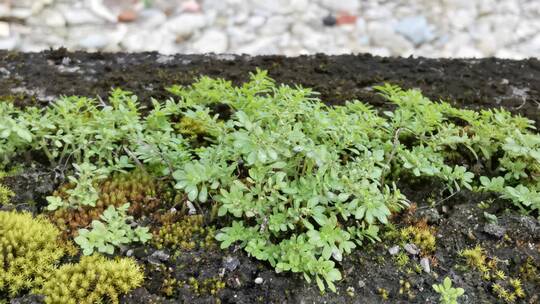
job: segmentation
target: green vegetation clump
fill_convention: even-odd
[[[440,294],[439,303],[444,304],[456,304],[458,303],[457,299],[464,294],[464,288],[456,288],[452,287],[452,282],[450,278],[446,277],[445,278],[442,284],[435,284],[432,286],[435,291]]]
[[[133,217],[125,215],[130,204],[125,204],[117,209],[110,205],[100,217],[102,221],[94,220],[91,225],[93,230],[84,229],[80,229],[78,235],[74,240],[83,250],[83,255],[90,255],[96,251],[109,254],[113,254],[116,246],[137,242],[146,243],[151,237],[148,227],[138,227],[134,229],[125,221],[132,221]]]
[[[415,244],[421,251],[425,255],[429,254],[435,251],[436,245],[436,240],[435,233],[433,229],[427,226],[427,223],[421,222],[420,224],[405,227],[400,230],[400,237],[403,242],[410,242]]]
[[[68,197],[49,197],[49,209],[94,208],[99,200],[95,186],[109,175],[136,167],[146,168],[151,175],[170,182],[184,197],[181,202],[201,210],[206,206],[224,219],[225,227],[215,235],[222,248],[237,244],[253,257],[267,262],[279,272],[288,271],[302,274],[307,281],[315,281],[321,290],[336,290],[334,283],[342,278],[338,265],[346,254],[366,242],[378,240],[379,226],[388,224],[390,216],[409,204],[395,183],[399,180],[435,179],[444,184],[448,193],[464,190],[494,192],[524,213],[538,215],[540,208],[540,136],[534,132],[532,121],[503,110],[494,109],[477,111],[458,109],[445,102],[432,102],[416,90],[404,90],[387,84],[374,89],[396,106],[393,111],[379,112],[364,103],[353,101],[334,107],[325,106],[310,89],[275,84],[264,72],[258,71],[242,86],[234,86],[228,81],[203,77],[191,86],[173,86],[168,91],[177,97],[161,103],[153,100],[153,108],[143,117],[137,96],[119,89],[113,90],[107,103],[84,97],[63,97],[45,109],[29,108],[22,110],[3,105],[0,109],[0,146],[6,163],[11,156],[29,149],[43,152],[52,164],[74,163],[73,187]],[[427,251],[432,250],[433,240],[428,237],[415,239],[413,230],[405,235]],[[220,108],[227,108],[224,112],[215,112]]]
[[[472,269],[479,271],[482,275],[482,279],[487,282],[492,282],[492,291],[497,297],[507,303],[513,303],[518,299],[524,299],[526,295],[520,279],[507,277],[504,271],[497,268],[497,258],[489,258],[486,253],[484,248],[478,245],[473,248],[467,249],[460,252],[460,256],[465,259],[467,266]]]
[[[64,251],[58,242],[58,238],[60,233],[57,228],[45,219],[40,217],[34,219],[30,213],[21,213],[0,211],[0,291],[6,291],[12,298],[24,291],[34,291],[47,281],[51,273],[60,259],[64,255]]]
[[[15,194],[12,190],[5,186],[1,183],[3,178],[6,176],[6,172],[0,170],[0,206],[9,204],[12,197],[16,195]]]
[[[213,227],[203,227],[203,215],[192,215],[190,216],[186,216],[174,223],[167,223],[154,235],[153,240],[154,245],[159,249],[165,248],[169,248],[174,251],[181,250],[194,250],[197,246],[200,248],[212,246],[214,242],[215,230]]]
[[[14,192],[7,187],[1,184],[0,185],[0,205],[8,205],[11,199],[15,194]]]
[[[140,286],[143,282],[144,274],[142,270],[132,258],[124,258],[111,260],[99,255],[93,255],[91,256],[83,256],[79,262],[75,264],[66,264],[55,270],[39,292],[45,296],[45,303],[50,304],[81,304],[102,303],[106,302],[115,304],[119,303],[119,296],[128,292]]]

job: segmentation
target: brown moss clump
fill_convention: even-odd
[[[214,237],[215,231],[215,227],[203,227],[203,215],[192,215],[190,216],[185,216],[177,222],[165,224],[161,229],[154,234],[153,243],[159,249],[166,247],[175,250],[191,250],[196,249],[197,245],[201,248],[212,246],[215,244]]]
[[[99,197],[95,207],[86,206],[75,209],[62,209],[49,213],[49,217],[61,230],[65,239],[71,238],[76,236],[78,229],[88,226],[92,220],[98,219],[105,209],[111,206],[118,207],[126,203],[130,203],[130,207],[127,213],[137,218],[146,215],[150,215],[162,205],[160,194],[165,185],[141,170],[138,169],[127,173],[116,173],[111,177],[95,186],[99,193]],[[74,186],[70,184],[66,184],[53,193],[54,196],[60,197],[66,200],[67,195],[66,191]]]

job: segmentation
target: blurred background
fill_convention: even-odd
[[[253,55],[268,54],[282,54],[290,56],[318,53],[336,54],[365,52],[385,56],[392,55],[438,57],[482,57],[493,56],[516,59],[539,56],[540,50],[540,0],[335,0],[0,0],[0,49],[36,51],[63,46],[71,50],[108,51],[158,51],[165,54],[180,53],[245,53]]]

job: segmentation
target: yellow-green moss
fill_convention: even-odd
[[[488,257],[484,248],[478,245],[473,248],[467,249],[460,252],[460,256],[465,259],[468,268],[479,271],[482,275],[482,279],[487,282],[493,282],[492,289],[493,293],[500,299],[507,303],[513,303],[518,299],[522,299],[526,297],[525,291],[523,290],[521,282],[519,279],[509,278],[505,272],[497,268],[497,261],[496,257],[492,258]]]
[[[215,244],[214,238],[215,230],[213,227],[203,227],[203,216],[201,215],[184,216],[180,221],[164,225],[154,236],[153,241],[155,246],[159,249],[166,247],[175,250],[192,250],[198,245],[203,248],[211,246]]]
[[[124,258],[113,260],[108,259],[100,255],[83,256],[78,264],[66,264],[55,270],[51,277],[44,285],[40,293],[44,295],[46,304],[73,304],[110,303],[119,303],[118,299],[121,294],[125,294],[141,285],[143,281],[144,275],[142,270],[132,258]]]
[[[400,235],[401,239],[405,242],[410,242],[415,244],[420,249],[422,253],[427,255],[435,251],[436,245],[436,240],[435,235],[433,229],[425,225],[415,225],[406,227],[400,230]]]
[[[59,260],[63,256],[64,251],[58,240],[60,233],[57,228],[45,219],[41,217],[35,218],[29,213],[5,212],[0,212],[0,290],[7,291],[10,296],[15,296],[23,291],[34,290],[38,288],[48,280],[50,274]]]
[[[5,205],[9,204],[12,197],[15,196],[15,193],[5,186],[1,184],[0,185],[0,205]]]
[[[199,296],[204,295],[215,295],[226,286],[225,282],[221,281],[218,277],[209,278],[199,281],[191,276],[188,280],[187,284],[192,292]],[[184,281],[180,283],[185,283]]]

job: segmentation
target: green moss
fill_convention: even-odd
[[[0,212],[0,291],[7,291],[10,296],[15,296],[24,291],[35,290],[48,280],[50,275],[59,259],[65,254],[63,248],[58,241],[60,232],[50,222],[40,217],[34,219],[30,213],[4,212]]]
[[[45,302],[48,304],[82,304],[101,303],[105,302],[114,304],[119,303],[119,296],[128,292],[140,286],[143,281],[144,275],[142,270],[132,258],[124,258],[113,260],[108,259],[100,255],[94,255],[92,256],[84,256],[79,263],[73,264],[66,264],[56,270],[40,291],[41,294],[45,295]]]
[[[191,276],[188,280],[187,284],[192,292],[199,296],[203,295],[207,295],[209,294],[214,296],[227,285],[222,281],[219,277],[215,277],[209,278],[199,281]],[[180,282],[185,283],[186,282]]]
[[[436,240],[434,230],[426,225],[422,224],[417,224],[419,225],[409,226],[404,228],[400,230],[400,237],[403,242],[407,242],[414,243],[421,251],[425,255],[430,254],[435,251],[436,245]]]
[[[1,184],[0,185],[0,205],[5,205],[9,204],[12,197],[15,196],[15,193],[5,186]]]
[[[159,249],[166,247],[176,251],[179,250],[192,250],[197,247],[204,248],[215,246],[215,231],[214,227],[203,227],[203,219],[202,215],[184,216],[180,221],[173,223],[169,223],[163,226],[154,236],[153,241],[155,246]]]

